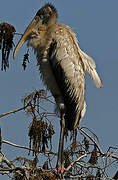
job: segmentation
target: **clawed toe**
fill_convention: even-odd
[[[54,172],[56,172],[58,174],[64,174],[65,170],[64,166],[62,164],[61,166],[55,169],[54,168]]]

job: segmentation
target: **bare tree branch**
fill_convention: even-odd
[[[9,141],[3,140],[2,139],[2,143],[3,143],[13,146],[17,148],[26,149],[27,150],[34,151],[34,150],[28,147],[16,144]],[[57,155],[57,153],[49,151],[44,151],[40,150],[40,151],[35,152],[37,153],[41,153],[48,154]]]
[[[118,160],[118,156],[114,155],[110,153],[104,153],[101,149],[100,147],[92,137],[81,128],[78,129],[84,134],[91,139],[91,141],[95,144],[99,151],[101,155],[107,157],[111,157],[117,160]]]
[[[81,156],[71,163],[66,169],[67,172],[76,162],[81,161],[79,160],[87,156],[87,154],[85,154]]]
[[[18,112],[22,110],[24,110],[30,105],[28,104],[25,106],[20,108],[7,112],[0,115],[0,119],[1,118],[10,114]]]
[[[104,153],[96,142],[90,135],[81,128],[79,128],[79,132],[80,131],[84,134],[91,139],[91,141],[95,144],[99,151],[101,155],[104,155]]]

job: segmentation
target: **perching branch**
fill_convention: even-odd
[[[81,161],[79,160],[87,156],[87,154],[85,154],[81,156],[71,163],[66,169],[66,171],[70,171],[69,170],[76,162]]]
[[[81,128],[79,128],[80,133],[81,132],[91,139],[91,141],[95,144],[99,151],[101,155],[104,155],[104,153],[96,142],[90,135]]]
[[[0,115],[0,119],[1,118],[10,114],[12,114],[18,112],[22,110],[24,110],[30,105],[28,104],[25,106],[20,108],[7,112]]]
[[[4,143],[14,147],[26,150],[33,151],[34,151],[34,150],[28,147],[16,144],[5,140],[2,140],[2,143]],[[35,153],[38,153],[51,154],[56,156],[57,154],[57,153],[49,151],[42,152],[41,150]]]

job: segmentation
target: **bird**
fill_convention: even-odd
[[[27,40],[27,46],[32,47],[36,56],[37,62],[39,66],[41,77],[43,81],[45,86],[49,89],[55,100],[57,106],[60,113],[61,121],[61,125],[59,145],[58,153],[57,168],[63,164],[63,159],[62,159],[64,139],[64,132],[65,128],[70,131],[76,130],[85,114],[86,110],[85,93],[85,72],[87,72],[90,76],[94,82],[97,88],[102,88],[102,82],[96,70],[96,65],[94,60],[83,51],[79,48],[78,41],[75,34],[69,26],[62,24],[57,23],[58,14],[56,8],[51,3],[47,3],[41,8],[40,8],[31,22],[26,29],[24,33],[16,46],[13,54],[13,58],[15,59],[18,51]]]

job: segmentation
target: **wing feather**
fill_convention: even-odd
[[[75,34],[72,31],[68,26],[62,25],[56,25],[55,28],[55,33],[51,33],[52,37],[53,37],[50,45],[49,52],[49,58],[50,66],[54,75],[57,85],[60,91],[63,98],[64,104],[66,107],[65,119],[66,123],[66,127],[70,130],[77,128],[80,122],[82,117],[84,116],[86,109],[86,105],[84,97],[85,89],[85,72],[83,71],[87,71],[90,76],[93,80],[96,86],[100,88],[101,86],[102,88],[102,82],[97,72],[96,71],[96,65],[93,59],[90,57],[79,48]]]
[[[79,48],[79,53],[82,59],[82,61],[84,65],[85,71],[87,71],[90,76],[93,80],[97,88],[101,88],[102,86],[102,82],[96,70],[96,65],[93,59],[80,49]]]
[[[61,92],[66,108],[65,119],[66,123],[66,127],[70,130],[74,129],[79,123],[81,119],[81,113],[83,109],[85,104],[84,99],[84,88],[85,84],[84,77],[84,71],[82,65],[81,58],[80,60],[78,54],[73,52],[74,50],[72,45],[70,45],[70,47],[66,45],[66,42],[69,46],[69,41],[65,42],[65,46],[63,43],[61,47],[59,43],[58,45],[58,41],[56,41],[52,43],[49,50],[49,56],[50,54],[49,60],[52,70],[58,86]],[[70,42],[71,44],[73,43],[71,42]],[[75,62],[73,61],[74,59],[75,61]],[[69,48],[64,48],[67,47]],[[71,50],[71,54],[70,52]]]
[[[84,70],[88,73],[94,82],[96,86],[96,87],[101,88],[102,86],[102,82],[96,70],[96,65],[93,59],[80,49],[79,44],[78,46],[78,42],[76,38],[75,33],[74,34],[71,30],[70,33],[73,39],[73,41],[78,51],[79,56],[80,56],[84,66]]]

